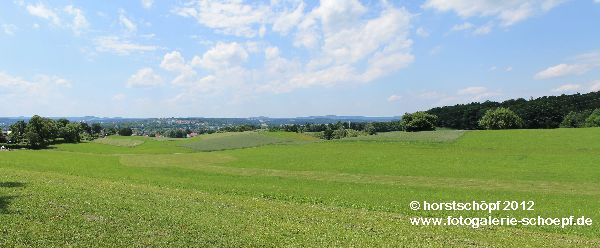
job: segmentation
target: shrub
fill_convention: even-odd
[[[600,127],[600,108],[595,110],[586,118],[585,125],[587,127]]]
[[[411,114],[407,113],[402,116],[401,125],[405,131],[409,132],[424,131],[430,131],[435,130],[435,124],[437,121],[437,116],[424,112],[416,112]]]
[[[486,112],[483,117],[479,120],[479,124],[482,128],[495,130],[500,129],[512,129],[521,128],[523,125],[523,120],[519,116],[509,109],[500,107],[502,108],[491,109]]]
[[[355,137],[368,135],[367,132],[363,131],[360,131],[352,129],[347,129],[346,132],[346,137]]]

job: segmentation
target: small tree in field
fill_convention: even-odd
[[[600,127],[600,108],[595,110],[586,118],[585,125],[587,127]]]
[[[435,130],[435,125],[437,121],[437,116],[424,112],[416,112],[411,114],[407,113],[402,116],[401,125],[405,131],[409,132],[426,131],[431,131]]]
[[[483,117],[479,120],[479,124],[482,128],[495,130],[502,129],[515,129],[523,127],[523,120],[519,116],[509,109],[500,107],[502,108],[492,109],[488,110]]]

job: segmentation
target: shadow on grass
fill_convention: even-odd
[[[12,188],[21,187],[25,187],[25,183],[19,182],[0,182],[0,187]]]
[[[10,212],[8,209],[8,207],[11,201],[15,198],[17,198],[17,196],[0,196],[0,214],[9,214]]]
[[[11,201],[18,197],[19,196],[0,196],[0,214],[8,214],[11,212],[7,209]],[[21,182],[0,182],[0,188],[18,188],[25,187],[26,184]]]

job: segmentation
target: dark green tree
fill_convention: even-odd
[[[571,111],[564,117],[562,123],[561,121],[560,127],[565,128],[577,128],[585,126],[586,119],[589,117],[592,111],[586,110],[587,111],[577,112]]]
[[[63,136],[64,141],[70,143],[78,143],[82,140],[80,135],[81,131],[81,126],[77,123],[68,123],[66,126],[62,127],[60,132]]]
[[[24,141],[25,135],[25,131],[27,124],[23,121],[21,120],[16,122],[9,127],[10,132],[12,133],[8,137],[11,143],[18,144]]]
[[[91,126],[92,133],[97,136],[101,134],[103,129],[101,125],[98,123],[93,123]]]
[[[121,136],[131,136],[133,134],[133,130],[130,128],[121,128],[118,130],[118,134]]]
[[[71,122],[67,119],[63,118],[59,119],[56,122],[59,128],[64,127]]]
[[[81,122],[79,123],[81,131],[87,133],[88,135],[92,135],[92,129],[88,124],[84,122]]]
[[[323,132],[323,138],[327,140],[331,140],[333,138],[333,134],[334,132],[328,125],[325,130]]]
[[[437,116],[424,112],[416,112],[411,114],[407,113],[402,116],[401,124],[405,131],[409,132],[424,131],[430,131],[435,130],[435,125],[437,121]]]
[[[37,149],[46,147],[52,140],[58,136],[57,124],[55,125],[54,121],[48,118],[44,118],[37,115],[33,115],[27,124],[25,131],[25,138],[27,141],[29,147],[32,148]]]
[[[365,125],[364,130],[366,132],[370,135],[374,135],[378,133],[377,132],[373,124],[371,123],[369,123]]]
[[[596,109],[586,118],[585,125],[587,127],[600,127],[600,108]]]
[[[500,107],[496,109],[488,110],[479,122],[479,125],[485,129],[490,129],[494,130],[501,129],[515,129],[523,127],[523,120],[519,116],[509,109]]]

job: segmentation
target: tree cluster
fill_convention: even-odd
[[[34,115],[28,122],[22,121],[17,121],[8,128],[11,132],[8,138],[8,142],[15,145],[19,145],[23,144],[32,149],[39,149],[44,148],[51,144],[60,142],[73,143],[77,143],[84,139],[90,139],[97,138],[103,131],[102,127],[98,124],[93,124],[90,126],[86,123],[72,123],[66,119],[55,120]]]

